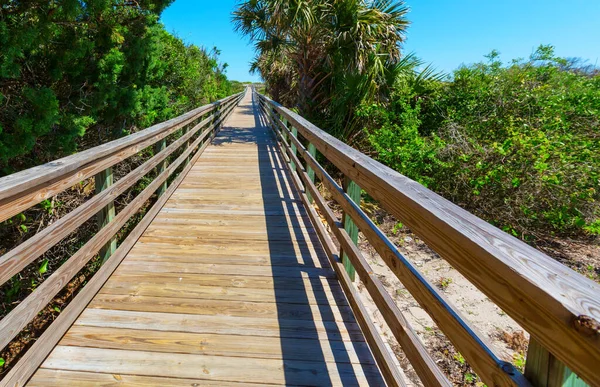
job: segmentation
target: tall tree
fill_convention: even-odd
[[[255,43],[257,55],[253,65],[267,83],[268,91],[276,100],[288,105],[296,106],[306,118],[318,120],[326,115],[337,89],[347,89],[346,85],[360,79],[360,87],[352,89],[358,100],[365,98],[377,98],[380,87],[387,82],[386,72],[397,64],[401,57],[401,48],[408,22],[405,17],[408,10],[402,0],[316,0],[312,1],[296,0],[248,0],[240,4],[233,17],[237,30],[246,35]]]

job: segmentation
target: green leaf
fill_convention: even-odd
[[[48,268],[48,259],[45,259],[42,263],[38,270],[39,274],[43,274],[47,272]]]
[[[6,361],[2,358],[0,358],[0,367],[4,366],[5,362]]]
[[[20,228],[24,233],[27,233],[28,231],[28,227],[26,225],[22,224],[21,223]]]

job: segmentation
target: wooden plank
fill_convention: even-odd
[[[162,139],[155,144],[154,147],[155,154],[159,153],[166,148],[166,139]],[[163,160],[157,167],[156,171],[157,175],[163,172],[166,168],[167,164],[166,160]],[[166,191],[167,187],[167,182],[165,181],[158,189],[156,192],[159,197]]]
[[[153,251],[159,251],[165,254],[183,254],[188,255],[192,254],[236,257],[253,256],[255,257],[268,255],[272,257],[296,257],[300,256],[303,260],[318,259],[322,258],[320,247],[309,243],[301,243],[289,244],[284,241],[272,241],[272,243],[264,241],[257,241],[252,243],[248,240],[244,241],[250,248],[246,249],[233,238],[228,245],[226,241],[214,240],[198,240],[198,244],[187,244],[179,239],[173,238],[171,240],[152,238],[152,240],[145,240],[136,247],[136,251],[152,254]]]
[[[126,295],[134,297],[142,296],[175,298],[182,299],[186,298],[195,299],[254,302],[303,304],[318,305],[328,305],[332,304],[347,305],[344,295],[339,290],[336,292],[329,288],[321,290],[308,287],[304,289],[286,289],[279,287],[275,289],[252,289],[236,287],[221,287],[214,285],[205,286],[199,285],[192,287],[187,283],[181,281],[141,282],[131,282],[125,281],[121,278],[111,278],[99,293],[110,295]]]
[[[306,168],[306,170],[310,180],[314,183],[315,180],[315,176],[314,171],[307,163]],[[308,147],[308,151],[316,160],[316,148],[313,144],[309,142]],[[310,193],[306,193],[310,203],[314,202],[311,196]]]
[[[378,371],[375,366],[340,363],[335,364],[316,362],[300,361],[273,359],[241,358],[235,357],[196,355],[172,353],[168,357],[161,353],[91,348],[64,346],[57,346],[44,363],[43,368],[77,371],[122,373],[146,376],[155,376],[185,378],[194,378],[224,381],[238,381],[252,383],[260,383],[266,380],[278,384],[286,383],[304,385],[308,383],[319,385],[326,384],[351,386],[372,385],[377,381],[382,382]]]
[[[588,385],[554,356],[541,346],[537,340],[532,336],[530,339],[527,352],[525,368],[525,376],[533,385],[541,387],[588,387]]]
[[[272,277],[299,278],[304,275],[311,277],[335,278],[335,274],[331,269],[307,267],[303,265],[293,266],[275,266],[271,267],[265,266],[225,265],[212,264],[202,265],[191,265],[188,263],[176,263],[144,261],[124,261],[119,268],[120,273],[173,273],[239,275],[262,276]]]
[[[600,375],[597,371],[597,366],[600,362],[600,335],[595,334],[600,328],[600,286],[535,249],[471,214],[417,183],[348,146],[296,114],[265,97],[261,97],[274,106],[277,111],[297,128],[302,136],[315,145],[317,149],[343,173],[357,183],[460,272],[526,330],[537,337],[545,347],[592,385],[600,385]],[[590,324],[594,329],[586,329]]]
[[[206,386],[233,387],[249,386],[258,387],[273,386],[273,384],[259,384],[239,383],[227,381],[213,381],[202,379],[191,379],[172,377],[153,377],[133,375],[107,373],[71,371],[48,369],[39,369],[27,384],[28,387],[62,387],[67,386],[71,387],[106,386],[156,387],[170,386],[175,387]]]
[[[128,260],[146,262],[150,261],[155,262],[172,262],[194,264],[212,264],[266,266],[297,266],[301,265],[313,268],[329,267],[325,259],[318,259],[314,257],[300,256],[293,254],[287,256],[281,255],[269,256],[266,254],[262,256],[258,255],[247,255],[243,254],[235,256],[224,254],[199,254],[193,251],[186,254],[177,255],[173,254],[163,254],[155,250],[147,252],[135,251],[128,256]]]
[[[344,212],[342,216],[342,222],[347,233],[354,244],[358,245],[358,235],[359,231],[357,226],[354,222],[351,217]],[[359,205],[361,201],[361,188],[354,182],[346,177],[344,179],[345,190],[348,196],[353,201]],[[352,281],[355,281],[355,270],[346,253],[342,250],[342,261]]]
[[[246,288],[249,292],[252,289],[269,289],[273,290],[282,289],[296,289],[303,290],[310,289],[325,290],[331,288],[339,291],[339,285],[336,279],[321,277],[312,277],[302,273],[297,277],[287,277],[283,280],[271,277],[261,276],[240,275],[236,276],[228,274],[192,274],[170,273],[156,273],[149,277],[146,273],[129,273],[118,270],[111,276],[111,280],[136,282],[141,284],[149,282],[156,283],[168,283],[177,282],[188,285],[191,288],[197,286],[208,286],[227,287]]]
[[[335,321],[355,321],[348,306],[330,304],[326,306],[294,303],[277,302],[277,303],[203,299],[118,295],[99,293],[89,305],[90,308],[165,313],[216,315],[235,317],[259,317],[265,319],[289,319]]]
[[[363,342],[364,338],[358,325],[353,322],[327,321],[291,319],[267,319],[255,317],[234,317],[215,315],[199,315],[147,312],[87,308],[75,323],[76,325],[151,330],[181,332],[221,334],[225,335],[252,336],[285,338],[316,339],[323,341],[346,341]]]
[[[60,345],[112,349],[122,349],[139,351],[160,352],[167,354],[176,353],[182,353],[218,356],[231,356],[249,358],[298,360],[306,360],[321,358],[326,362],[333,363],[374,364],[369,348],[364,342],[354,343],[339,341],[322,341],[315,339],[292,339],[286,340],[286,345],[293,347],[294,351],[288,351],[282,347],[281,337],[244,336],[242,340],[239,336],[231,335],[147,330],[97,327],[74,325],[61,340]]]

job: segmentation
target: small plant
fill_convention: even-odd
[[[5,363],[5,360],[2,358],[0,358],[0,367],[3,367]]]
[[[458,352],[453,356],[454,360],[455,360],[461,364],[461,365],[465,365],[466,361],[465,359],[460,352]]]
[[[16,299],[19,294],[21,290],[22,283],[21,283],[20,279],[15,276],[11,279],[10,286],[6,292],[5,294],[4,301],[7,303],[11,303]]]
[[[42,263],[38,269],[38,273],[41,275],[46,273],[48,270],[48,263],[49,263],[48,259],[45,259]]]
[[[467,372],[466,374],[465,372],[464,378],[465,382],[471,384],[475,382],[477,378],[474,374]]]
[[[440,277],[440,278],[438,281],[438,287],[442,290],[446,290],[451,283],[453,282],[452,278],[446,277]]]
[[[523,372],[525,367],[526,359],[523,353],[524,352],[518,352],[514,354],[513,355],[513,364],[522,372]]]
[[[403,223],[399,222],[395,224],[392,230],[392,232],[394,235],[398,235],[398,234],[403,227]]]

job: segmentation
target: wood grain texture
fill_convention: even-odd
[[[208,159],[194,158],[176,190],[167,189],[168,199],[124,256],[117,251],[108,264],[116,257],[122,260],[102,284],[70,329],[58,330],[43,346],[56,345],[57,335],[65,335],[31,379],[31,384],[63,385],[93,383],[111,385],[117,376],[125,383],[154,385],[172,379],[199,385],[259,385],[263,383],[284,385],[385,385],[381,373],[326,256],[282,161],[270,131],[258,123],[249,94],[203,152]],[[219,164],[216,160],[230,156],[243,162]],[[23,381],[24,373],[10,381]]]
[[[296,114],[265,97],[261,96],[264,101],[297,128],[300,135],[313,145],[345,175],[357,183],[386,209],[409,228],[529,332],[537,337],[542,345],[548,349],[591,385],[600,385],[600,375],[597,371],[597,366],[600,362],[600,286],[535,249],[478,218],[417,183],[366,156],[331,136]],[[594,328],[585,329],[588,324]]]
[[[211,381],[203,379],[193,379],[166,377],[153,377],[122,374],[55,370],[41,369],[32,377],[27,386],[52,387],[87,387],[91,386],[110,387],[120,387],[124,386],[137,387],[162,387],[166,386],[177,387],[188,387],[192,386],[201,387],[213,386],[224,387],[240,387],[244,386],[257,387],[273,386],[273,384],[255,384],[218,381]]]
[[[65,346],[57,346],[43,364],[42,368],[76,371],[103,372],[121,373],[134,375],[200,379],[229,382],[260,383],[267,379],[271,384],[316,385],[370,386],[378,380],[382,381],[376,366],[363,364],[314,362],[309,361],[220,356],[196,355],[185,353],[171,353],[167,357],[163,353],[127,350],[121,350]]]

